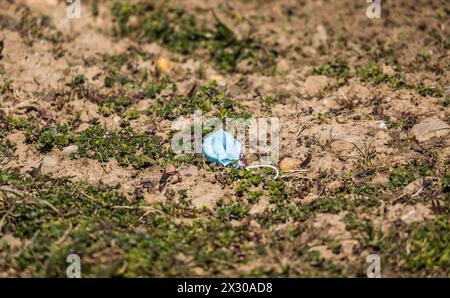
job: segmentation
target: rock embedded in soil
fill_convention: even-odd
[[[316,55],[317,53],[317,52],[313,47],[309,46],[306,46],[302,48],[302,53],[307,57],[312,57]]]
[[[418,193],[424,186],[425,178],[420,178],[410,182],[408,185],[407,184],[403,190],[403,193],[409,195],[413,195]]]
[[[450,132],[450,126],[445,122],[434,116],[435,117],[428,118],[417,124],[411,129],[411,132],[414,136],[419,142],[424,142],[429,140],[435,137],[442,137],[448,135]]]
[[[306,79],[305,83],[305,87],[306,93],[310,96],[317,96],[323,92],[328,85],[328,79],[327,77],[322,75],[317,75],[319,76],[311,76]]]
[[[167,74],[171,72],[173,68],[173,63],[167,59],[161,57],[161,58],[158,59],[156,63],[156,66],[159,72],[164,73],[162,74]]]
[[[75,153],[77,153],[79,149],[77,145],[69,145],[71,146],[64,147],[62,151],[63,154],[69,155]]]
[[[285,158],[281,160],[278,165],[280,170],[282,171],[295,170],[299,169],[299,167],[302,161],[292,158]]]
[[[411,224],[413,223],[420,222],[430,217],[431,215],[430,209],[420,203],[418,204],[405,206],[401,214],[400,219],[407,224]]]
[[[50,156],[45,156],[42,161],[40,167],[40,172],[43,176],[44,175],[57,171],[58,165],[59,163],[57,158],[49,155]]]
[[[394,222],[399,219],[407,224],[409,224],[422,221],[429,218],[433,217],[432,211],[427,207],[421,203],[417,203],[419,204],[413,205],[395,204],[395,205],[388,207],[386,218],[389,222]]]

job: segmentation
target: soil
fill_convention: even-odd
[[[259,0],[163,1],[119,1],[81,1],[81,18],[69,19],[64,0],[9,0],[0,2],[0,174],[0,276],[65,276],[67,253],[80,254],[85,276],[366,276],[366,256],[377,253],[382,259],[381,276],[450,277],[450,38],[450,6],[448,0],[382,1],[381,19],[368,19],[366,1]],[[201,97],[202,88],[210,88],[219,99],[222,91],[232,104],[214,99],[203,115],[214,117],[246,112],[253,118],[274,117],[280,120],[280,160],[290,160],[297,174],[283,173],[275,182],[271,170],[244,171],[211,163],[193,154],[174,154],[169,147],[176,119],[194,117],[186,103]],[[168,36],[157,38],[145,28],[178,20],[164,16],[152,23],[144,18],[160,7],[176,8],[198,19],[194,28],[216,33],[217,28],[228,28],[234,36],[228,44],[206,38],[182,40],[183,22]],[[237,60],[224,60],[216,54],[236,43],[249,51],[251,58],[237,55]],[[86,196],[103,202],[85,215]],[[155,139],[158,144],[134,145],[135,135]],[[109,203],[107,198],[124,196],[121,209]],[[98,137],[87,133],[96,126],[105,132]],[[245,155],[246,160],[257,165],[261,156]],[[22,206],[30,206],[27,200],[42,202],[22,211]],[[108,143],[96,143],[96,139],[118,138]],[[102,196],[91,187],[107,188]],[[116,218],[118,208],[126,223]],[[81,188],[88,194],[83,198],[78,193]]]

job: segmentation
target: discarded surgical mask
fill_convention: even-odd
[[[274,170],[276,174],[274,178],[275,180],[279,175],[279,170],[275,166],[269,165],[261,165],[247,166],[241,161],[242,149],[242,144],[237,140],[229,133],[221,129],[212,133],[206,137],[203,143],[202,147],[203,153],[208,161],[214,163],[219,163],[226,166],[233,164],[237,167],[242,167],[247,170],[266,167],[270,168]]]
[[[203,153],[208,161],[222,164],[222,165],[226,166],[233,162],[233,161],[238,162],[240,161],[242,150],[242,146],[240,142],[234,139],[234,137],[229,133],[221,129],[212,133],[206,137],[202,146]]]

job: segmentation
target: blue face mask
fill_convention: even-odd
[[[240,142],[235,139],[231,134],[221,129],[212,133],[206,137],[203,143],[202,147],[203,153],[209,162],[218,163],[222,164],[224,166],[228,165],[234,161],[238,162],[240,159],[242,150],[242,146]]]

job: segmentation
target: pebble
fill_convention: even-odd
[[[383,121],[379,121],[378,124],[378,128],[381,129],[388,129],[388,128],[385,122]]]
[[[160,73],[167,74],[171,72],[173,68],[173,63],[167,59],[161,57],[161,58],[158,59],[156,63],[156,66]]]
[[[281,160],[278,165],[280,170],[283,171],[294,170],[299,169],[299,165],[300,165],[302,161],[292,158],[285,158]]]
[[[45,156],[42,161],[40,166],[41,168],[41,174],[44,175],[54,172],[57,170],[58,164],[59,163],[57,158],[53,156]]]
[[[437,117],[432,117],[424,120],[418,124],[417,124],[410,130],[416,139],[420,142],[424,142],[429,140],[434,137],[442,137],[448,135],[450,132],[450,126],[445,122],[441,120]]]
[[[63,154],[69,155],[75,153],[77,153],[79,149],[77,145],[69,145],[71,146],[64,147],[62,151]]]

